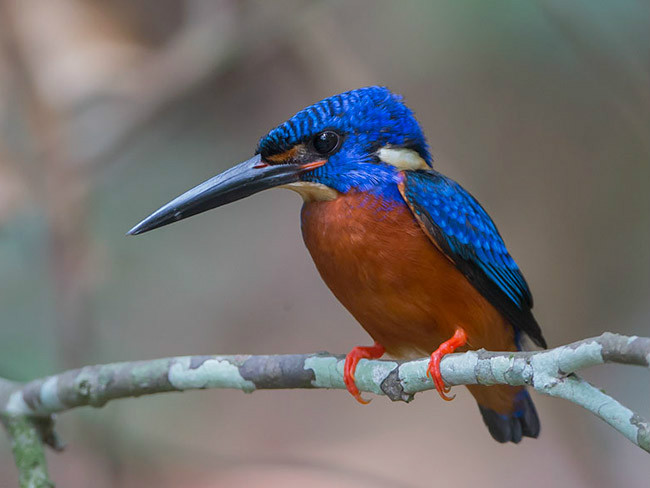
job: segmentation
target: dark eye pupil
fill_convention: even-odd
[[[316,135],[313,142],[315,150],[320,154],[329,154],[337,147],[339,140],[338,134],[332,131],[325,131]]]

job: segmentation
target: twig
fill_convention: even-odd
[[[45,425],[51,426],[52,415],[83,406],[101,407],[111,400],[165,392],[212,388],[238,389],[249,393],[259,389],[319,388],[345,389],[342,372],[344,357],[322,353],[310,354],[256,356],[244,355],[214,356],[190,356],[89,366],[30,382],[22,385],[0,380],[0,412],[8,419],[44,419]],[[609,424],[636,445],[650,453],[650,424],[614,399],[577,376],[575,371],[599,364],[614,363],[644,366],[650,366],[650,338],[630,337],[609,333],[596,337],[548,350],[533,352],[490,352],[483,350],[447,355],[441,363],[441,374],[449,386],[476,384],[489,385],[504,384],[516,386],[526,385],[543,394],[566,399],[585,408]],[[359,390],[387,396],[394,401],[411,401],[415,393],[432,389],[433,385],[426,373],[428,362],[428,358],[405,362],[385,360],[360,362],[356,374],[356,380]],[[60,448],[60,444],[49,427],[45,436],[41,431],[42,441]],[[16,437],[14,429],[13,438],[18,450],[22,442],[33,443],[33,438],[28,435]],[[24,420],[16,424],[24,432]]]
[[[53,488],[54,486],[48,475],[46,460],[40,433],[36,421],[26,416],[20,416],[2,415],[1,419],[6,428],[11,440],[13,454],[19,474],[19,483],[21,488]]]
[[[211,388],[231,388],[249,392],[260,389],[319,388],[345,389],[342,374],[344,356],[334,356],[327,353],[260,356],[239,355],[223,356],[191,356],[90,366],[33,381],[0,395],[1,410],[14,415],[47,416],[82,406],[101,407],[110,400],[171,391]],[[609,333],[553,349],[534,352],[500,353],[481,350],[446,356],[441,364],[442,376],[448,385],[484,384],[528,385],[542,394],[560,397],[581,405],[607,422],[636,444],[650,451],[650,429],[648,423],[613,399],[576,376],[575,371],[608,362],[645,366],[650,364],[650,338],[630,337]],[[428,358],[405,362],[385,360],[360,362],[356,375],[359,390],[387,396],[393,400],[410,401],[416,393],[434,388],[426,373]]]

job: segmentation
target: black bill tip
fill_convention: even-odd
[[[183,212],[176,204],[178,203],[178,199],[175,200],[162,207],[158,210],[140,222],[127,232],[126,236],[135,235],[139,235],[177,221],[187,217],[189,212]]]
[[[133,236],[142,234],[148,231],[152,230],[167,224],[161,223],[158,225],[152,225],[152,223],[148,222],[148,218],[139,223],[127,232],[125,236]],[[167,222],[170,223],[172,222]]]

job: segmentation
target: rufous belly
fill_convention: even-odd
[[[422,357],[431,353],[444,341],[452,336],[457,326],[464,327],[468,337],[467,349],[515,350],[513,329],[499,313],[469,282],[455,266],[429,239],[420,228],[406,205],[401,202],[389,204],[377,198],[358,193],[342,195],[337,200],[306,202],[302,210],[302,230],[305,243],[324,281],[338,299],[360,323],[373,339],[383,345],[391,356],[402,358]]]
[[[454,265],[423,233],[407,206],[401,202],[390,204],[363,194],[348,194],[331,201],[305,202],[302,211],[302,228],[304,241],[324,281],[338,299],[376,341],[383,345],[390,356],[406,359],[425,356],[436,350],[441,343],[452,336],[458,325],[467,332],[467,346],[458,351],[483,348],[496,351],[516,350],[513,328],[485,298],[477,291]],[[471,385],[467,387],[479,404],[503,415],[513,412],[514,400],[521,387]]]

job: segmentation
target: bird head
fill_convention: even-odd
[[[332,96],[302,110],[262,138],[253,157],[200,184],[165,205],[130,230],[128,234],[136,235],[232,202],[269,188],[280,187],[292,189],[300,194],[306,201],[335,199],[340,195],[355,191],[371,193],[389,199],[399,198],[397,185],[400,170],[431,168],[431,159],[423,133],[411,110],[403,104],[401,97],[382,87],[366,87]]]

